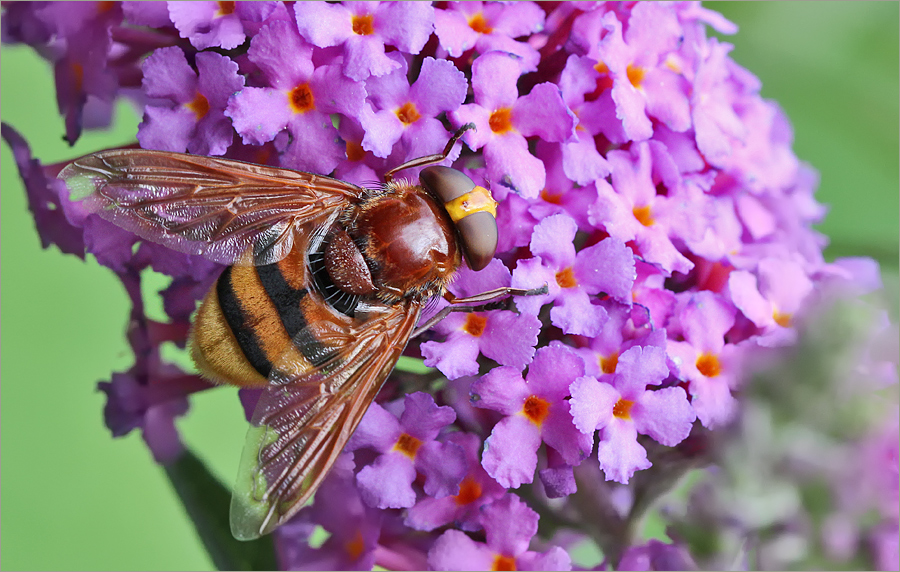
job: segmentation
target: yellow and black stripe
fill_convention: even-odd
[[[324,363],[334,357],[335,350],[322,344],[308,327],[311,320],[334,319],[309,290],[303,251],[298,254],[292,253],[278,263],[261,266],[229,266],[222,274],[202,304],[197,316],[192,334],[191,353],[200,370],[214,380],[244,386],[265,386],[275,363],[288,363],[300,371],[281,372],[287,374],[297,374]],[[284,359],[287,352],[296,354]]]

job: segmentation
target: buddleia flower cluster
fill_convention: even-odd
[[[642,517],[685,473],[710,464],[715,443],[742,414],[743,396],[753,389],[749,365],[774,348],[790,346],[827,285],[874,289],[878,268],[868,259],[824,260],[825,238],[811,228],[826,212],[814,197],[818,175],[793,154],[791,125],[777,104],[760,97],[760,80],[729,57],[732,46],[708,33],[734,34],[736,26],[698,3],[608,2],[533,3],[425,2],[19,2],[3,5],[3,42],[30,44],[52,64],[67,142],[109,124],[116,101],[125,98],[141,111],[136,147],[219,156],[330,175],[363,186],[380,180],[385,171],[410,159],[440,152],[456,129],[474,123],[445,163],[463,171],[498,199],[499,248],[495,259],[480,273],[463,268],[448,289],[458,297],[502,287],[549,288],[544,295],[516,298],[514,308],[452,314],[405,349],[432,370],[394,372],[310,506],[274,533],[279,565],[285,569],[370,569],[563,570],[586,565],[625,569],[689,569],[701,562],[685,534],[649,541],[639,534]],[[42,243],[83,258],[88,252],[122,280],[132,304],[127,333],[136,364],[99,385],[106,395],[105,421],[116,437],[139,429],[158,463],[171,463],[185,452],[173,420],[188,411],[188,396],[211,384],[161,358],[162,343],[185,345],[192,313],[223,267],[144,241],[83,210],[55,177],[63,165],[40,165],[22,136],[5,124],[2,135],[14,151]],[[145,268],[169,275],[172,282],[160,293],[168,322],[148,319],[140,290]],[[603,562],[578,561],[586,546],[599,548]],[[738,548],[766,545],[745,530]],[[885,494],[898,494],[895,466]],[[896,510],[884,525],[896,531]],[[241,392],[251,408],[253,393]]]

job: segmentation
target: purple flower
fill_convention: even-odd
[[[682,223],[689,228],[702,218],[695,213],[693,217],[673,221],[671,217],[683,214],[673,209],[680,207],[681,203],[658,194],[652,175],[654,150],[659,153],[665,152],[657,142],[633,145],[631,151],[613,150],[606,155],[612,167],[612,186],[601,180],[596,183],[598,200],[589,210],[590,221],[599,228],[605,229],[611,236],[627,243],[633,241],[637,246],[639,255],[646,261],[658,265],[666,272],[677,271],[685,274],[693,265],[674,245],[670,237],[669,225]],[[697,234],[696,230],[689,234]]]
[[[282,156],[282,163],[290,167],[320,173],[330,173],[345,156],[346,148],[340,142],[329,115],[334,112],[355,115],[361,111],[365,97],[364,85],[343,77],[338,66],[332,65],[315,66],[312,59],[312,47],[303,40],[288,22],[277,21],[266,25],[253,39],[248,54],[250,61],[257,65],[268,87],[247,87],[230,99],[225,115],[232,118],[236,131],[242,135],[244,143],[258,145],[271,140],[286,127],[291,136],[291,142]]]
[[[105,3],[50,2],[38,5],[34,15],[45,24],[52,35],[56,49],[52,50],[59,112],[65,117],[66,133],[64,139],[73,146],[80,136],[83,127],[93,128],[108,127],[112,116],[112,104],[118,90],[118,78],[109,61],[112,45],[111,28],[122,21],[122,12],[117,3]]]
[[[113,373],[110,382],[100,382],[97,387],[105,394],[107,399],[104,409],[104,421],[114,437],[120,437],[135,429],[141,429],[141,434],[156,461],[164,464],[174,461],[184,450],[174,422],[176,417],[184,415],[188,409],[187,395],[213,386],[196,375],[187,375],[175,366],[156,363],[155,369],[142,374],[135,369],[125,373]]]
[[[464,74],[449,61],[425,58],[417,80],[411,86],[407,79],[407,63],[398,54],[391,58],[400,64],[394,71],[379,77],[371,77],[365,82],[371,105],[364,108],[360,120],[365,132],[361,147],[381,158],[390,155],[399,141],[399,156],[406,158],[415,158],[440,152],[451,135],[436,117],[442,113],[457,109],[464,101],[468,84]],[[405,176],[412,177],[415,173],[411,171]]]
[[[352,80],[361,81],[372,75],[381,76],[399,67],[399,63],[385,55],[385,45],[390,45],[405,53],[418,54],[423,48],[433,29],[434,10],[429,3],[377,2],[350,2],[344,5],[315,2],[298,2],[294,6],[299,32],[310,43],[321,48],[340,46],[343,59],[343,73]]]
[[[362,500],[353,478],[353,463],[349,455],[341,455],[332,472],[319,489],[311,508],[308,512],[292,520],[276,532],[280,564],[285,570],[369,570],[375,565],[376,551],[382,528],[383,517],[381,512],[366,505]],[[318,549],[308,545],[313,526],[315,522],[331,535]]]
[[[545,186],[538,197],[531,201],[528,212],[538,222],[554,214],[565,213],[577,221],[579,230],[590,232],[595,230],[589,219],[589,207],[597,200],[593,180],[600,177],[591,177],[589,181],[579,186],[574,175],[569,175],[570,167],[570,159],[578,165],[578,169],[591,169],[591,159],[576,155],[580,153],[576,148],[583,146],[583,142],[557,144],[538,141],[536,145],[536,154],[544,163],[547,171]],[[604,158],[604,165],[596,168],[608,175],[608,165]],[[505,200],[509,200],[518,195],[510,194]],[[576,137],[581,137],[577,126]],[[530,239],[530,232],[525,243]]]
[[[437,498],[426,496],[422,498],[413,506],[408,509],[405,523],[414,529],[429,531],[451,523],[462,530],[476,530],[481,528],[481,507],[504,495],[506,489],[489,476],[480,463],[481,440],[476,434],[456,432],[450,435],[446,441],[460,446],[465,454],[467,472],[460,483],[458,494]]]
[[[532,359],[541,322],[532,315],[497,310],[488,312],[466,312],[452,313],[434,328],[437,332],[446,336],[443,342],[428,341],[420,346],[426,365],[437,368],[450,379],[477,374],[479,369],[477,361],[479,353],[503,365],[513,366],[521,371]],[[495,259],[484,269],[476,273],[466,268],[459,271],[449,289],[455,296],[464,297],[510,285],[510,272],[499,260]]]
[[[616,107],[616,117],[622,121],[624,132],[629,140],[642,141],[650,138],[653,133],[650,115],[674,131],[685,131],[691,126],[688,94],[692,93],[688,83],[682,76],[676,59],[666,59],[667,55],[679,47],[683,34],[675,13],[658,4],[636,4],[631,13],[624,39],[621,22],[610,12],[602,20],[608,33],[600,42],[596,52],[591,54],[606,67],[613,82],[611,95]]]
[[[576,253],[573,241],[577,228],[575,221],[567,215],[559,214],[545,219],[535,227],[530,249],[536,258],[519,261],[512,278],[512,286],[518,288],[536,288],[546,283],[550,289],[547,295],[523,297],[516,301],[521,312],[537,315],[543,304],[554,302],[550,314],[552,323],[567,333],[596,336],[607,319],[605,308],[591,302],[591,296],[604,292],[614,299],[628,303],[635,275],[633,255],[626,246],[612,237]]]
[[[813,283],[801,267],[795,262],[770,258],[765,258],[758,263],[759,282],[755,275],[746,271],[735,271],[729,275],[729,292],[736,307],[762,331],[763,338],[756,341],[763,345],[777,345],[794,342],[796,333],[792,327],[794,316],[813,289]]]
[[[196,55],[197,74],[189,66],[181,49],[176,46],[158,49],[146,59],[143,68],[144,75],[143,86],[147,96],[164,105],[153,104],[145,107],[145,118],[138,130],[138,140],[143,148],[208,155],[223,155],[231,144],[233,135],[231,123],[224,113],[229,98],[243,87],[244,78],[238,74],[238,65],[227,57],[211,52],[204,52]]]
[[[428,555],[428,566],[434,570],[571,570],[571,562],[567,553],[560,547],[554,547],[543,553],[528,550],[531,539],[537,532],[539,516],[515,495],[509,494],[483,509],[483,524],[485,531],[486,543],[476,542],[464,533],[456,530],[449,530],[436,540]]]
[[[602,429],[602,434],[598,449],[598,459],[607,479],[626,484],[636,471],[650,467],[645,450],[637,441],[637,433],[646,434],[665,446],[675,446],[687,437],[696,416],[681,386],[649,390],[648,385],[658,385],[669,376],[664,349],[652,346],[634,346],[618,357],[615,373],[600,381],[592,377],[580,377],[570,387],[572,397],[570,404],[574,423],[579,430],[591,436],[596,429]]]
[[[569,404],[569,385],[583,374],[583,362],[573,351],[559,343],[538,350],[525,378],[515,367],[503,366],[494,369],[472,385],[472,398],[476,406],[497,411],[506,416],[495,425],[486,443],[482,463],[488,474],[505,487],[514,488],[532,481],[537,465],[537,451],[543,441],[558,452],[568,465],[576,465],[590,453],[593,441],[589,436],[579,432],[573,424]]]
[[[644,545],[630,547],[625,553],[617,566],[617,570],[647,571],[664,570],[695,570],[699,569],[691,556],[686,546],[675,544],[668,544],[655,540],[651,540]]]
[[[43,167],[38,160],[33,158],[30,148],[25,140],[15,129],[4,123],[2,127],[2,136],[11,149],[20,175],[25,185],[29,205],[43,248],[47,248],[53,243],[63,252],[84,258],[85,246],[82,231],[69,222],[64,206],[67,202],[65,185],[54,177],[61,168]]]
[[[549,142],[563,142],[573,135],[575,124],[574,116],[566,106],[557,87],[549,82],[536,85],[527,96],[520,97],[516,85],[521,71],[513,55],[500,52],[490,52],[476,59],[472,66],[472,85],[474,93],[474,103],[464,105],[449,115],[455,126],[471,123],[476,124],[476,130],[467,132],[463,139],[474,151],[482,148],[489,177],[492,181],[510,186],[527,198],[535,198],[545,184],[545,170],[541,161],[529,153],[525,137],[537,136]]]
[[[527,43],[518,41],[514,39],[542,30],[545,14],[535,2],[519,2],[515,6],[496,3],[470,2],[450,2],[448,9],[435,11],[435,32],[442,46],[454,59],[462,56],[464,52],[473,48],[480,54],[496,51],[509,53],[515,55],[523,73],[535,70],[540,57],[536,49]]]
[[[276,7],[276,2],[243,2],[177,1],[168,3],[170,17],[182,38],[188,38],[192,45],[199,50],[214,47],[230,50],[243,44],[247,36],[247,32],[253,29],[254,25],[263,22]]]
[[[372,404],[361,422],[348,447],[352,450],[371,448],[381,453],[374,462],[362,468],[357,475],[357,482],[363,499],[370,506],[381,508],[401,508],[413,506],[416,500],[416,493],[412,486],[418,471],[424,476],[424,492],[436,498],[457,494],[459,484],[465,473],[465,462],[463,450],[452,442],[441,443],[435,439],[441,430],[456,419],[451,407],[438,407],[430,395],[416,392],[405,397],[399,419],[377,404]]]
[[[600,178],[606,177],[610,172],[610,165],[597,148],[594,137],[603,130],[603,103],[595,99],[589,101],[585,98],[594,93],[602,76],[596,68],[598,64],[590,58],[577,56],[573,54],[569,58],[560,78],[559,84],[565,103],[578,119],[574,140],[566,141],[559,144],[562,154],[562,164],[565,174],[574,183],[584,186]]]
[[[733,387],[737,385],[739,367],[737,361],[742,353],[739,347],[725,343],[725,335],[734,323],[735,310],[729,303],[711,292],[699,292],[689,298],[678,316],[684,341],[669,341],[668,352],[673,358],[681,378],[688,382],[694,410],[704,426],[711,428],[725,424],[733,417],[737,404],[731,393]]]

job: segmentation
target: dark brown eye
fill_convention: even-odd
[[[420,179],[422,185],[443,202],[445,208],[456,226],[462,243],[463,253],[469,267],[476,271],[483,269],[494,256],[497,246],[498,234],[496,220],[496,203],[488,190],[475,184],[470,178],[458,170],[442,166],[432,166],[421,170]]]

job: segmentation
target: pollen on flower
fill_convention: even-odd
[[[721,371],[721,366],[717,356],[709,353],[704,353],[698,357],[696,364],[697,370],[703,375],[707,377],[715,377],[719,375]]]
[[[609,356],[601,356],[598,361],[601,369],[604,374],[611,374],[615,373],[618,362],[619,353],[615,352]]]
[[[613,415],[618,418],[627,420],[631,418],[630,412],[635,402],[621,398],[616,402],[613,408]]]
[[[357,530],[355,535],[350,540],[345,543],[344,547],[347,554],[351,560],[355,560],[360,557],[365,547],[361,532],[362,531]]]
[[[490,116],[489,123],[491,130],[495,133],[501,134],[512,130],[511,115],[511,108],[501,108],[494,111]]]
[[[645,70],[643,68],[629,64],[626,71],[627,76],[630,83],[636,88],[640,88],[645,74]]]
[[[466,321],[463,327],[464,331],[474,337],[480,337],[482,334],[485,328],[487,320],[484,316],[473,313],[469,313],[467,316]]]
[[[295,87],[289,94],[289,99],[290,105],[294,113],[304,113],[314,108],[314,96],[308,83],[304,83]]]
[[[399,119],[403,124],[408,125],[412,124],[421,118],[421,116],[418,112],[415,105],[411,102],[406,102],[404,105],[397,109],[396,114]]]
[[[561,205],[562,194],[553,192],[546,188],[544,188],[541,192],[540,196],[542,200],[551,204],[557,205]]]
[[[220,17],[232,14],[235,10],[235,1],[221,1],[217,2],[218,10],[216,16]]]
[[[515,557],[498,554],[495,556],[491,571],[515,571],[517,570]]]
[[[479,499],[482,494],[482,487],[475,479],[468,475],[460,484],[460,489],[458,494],[454,498],[455,503],[460,506],[469,504]]]
[[[649,205],[646,205],[641,207],[634,207],[633,212],[635,217],[644,227],[649,227],[656,223],[651,214],[651,209]]]
[[[361,161],[365,156],[365,151],[362,146],[360,142],[348,140],[346,143],[346,152],[348,160],[356,162],[357,161]]]
[[[414,460],[418,449],[422,443],[420,440],[404,432],[398,439],[393,448],[395,450],[404,454]]]
[[[479,33],[485,34],[489,34],[494,30],[487,23],[482,13],[478,12],[469,19],[469,25],[471,29]]]
[[[575,279],[572,267],[568,267],[556,273],[555,278],[558,285],[562,288],[572,288],[578,286],[577,280]]]
[[[522,410],[525,416],[536,425],[540,426],[546,418],[549,413],[549,403],[545,400],[534,395],[531,395],[526,399]]]
[[[194,100],[184,105],[194,113],[198,121],[204,117],[208,113],[210,106],[206,97],[198,91]]]
[[[786,328],[791,326],[792,320],[792,314],[788,313],[782,313],[777,310],[773,312],[773,318],[776,323],[781,326]]]
[[[374,16],[370,14],[364,15],[357,15],[352,18],[352,29],[355,34],[360,35],[372,35],[374,32],[374,28],[373,24]]]
[[[680,74],[682,73],[682,68],[680,62],[676,58],[670,55],[665,59],[664,65],[669,69],[675,73]]]

